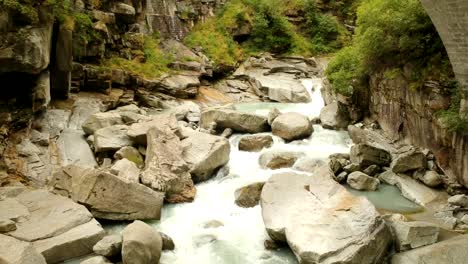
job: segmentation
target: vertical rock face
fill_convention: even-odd
[[[410,89],[408,82],[401,76],[391,80],[385,79],[384,73],[373,75],[370,81],[370,91],[371,95],[370,108],[372,115],[376,117],[383,130],[391,137],[395,139],[399,139],[418,146],[430,149],[434,154],[439,164],[447,175],[457,179],[462,184],[468,187],[468,135],[460,133],[449,132],[437,118],[436,111],[448,108],[450,101],[447,92],[440,87],[424,87],[419,90]]]

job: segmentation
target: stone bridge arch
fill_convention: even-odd
[[[460,114],[468,119],[468,0],[421,0],[422,3],[425,9],[428,13],[442,40],[446,49],[455,74],[458,81],[462,87],[462,96]]]

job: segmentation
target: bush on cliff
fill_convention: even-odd
[[[421,4],[419,0],[370,0],[364,1],[358,9],[356,33],[351,46],[339,52],[331,62],[326,73],[336,91],[348,94],[352,93],[353,88],[358,87],[367,76],[384,68],[401,68],[411,63],[413,71],[409,81],[414,83],[416,89],[428,78],[435,75],[447,75],[444,80],[451,79],[447,77],[452,74],[447,66],[447,58],[443,44],[436,30]]]

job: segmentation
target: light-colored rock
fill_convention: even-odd
[[[426,157],[422,152],[418,151],[409,151],[411,152],[404,153],[398,156],[392,161],[391,166],[392,171],[396,173],[403,173],[409,171],[416,170],[425,169],[427,165]]]
[[[26,242],[4,235],[0,234],[0,263],[5,264],[47,264],[47,263],[43,256],[33,247],[31,243]]]
[[[127,132],[129,129],[129,127],[125,125],[115,125],[107,127],[97,130],[94,134],[95,152],[99,153],[100,152],[112,151],[116,151],[126,146],[131,146],[133,141],[127,136]]]
[[[411,222],[404,222],[396,221],[390,223],[396,239],[396,246],[398,251],[403,251],[412,249],[436,243],[438,240],[439,233],[439,229],[436,225],[424,222],[417,221]]]
[[[468,235],[461,235],[432,245],[400,253],[393,256],[391,260],[391,264],[431,264],[454,263],[460,264],[465,263],[468,258]]]
[[[332,179],[332,173],[326,166],[321,168],[313,175],[306,175],[291,173],[284,173],[273,175],[265,185],[261,196],[262,216],[269,236],[276,241],[287,241],[300,263],[358,263],[362,264],[381,263],[383,257],[390,242],[390,234],[383,220],[370,202],[365,197],[356,197]]]
[[[124,158],[124,159],[119,160],[111,167],[110,172],[115,175],[130,182],[139,183],[140,179],[140,171],[134,162],[129,161],[129,160]]]
[[[179,126],[175,115],[171,114],[158,114],[160,115],[153,116],[151,121],[148,121],[132,124],[129,129],[127,134],[136,144],[145,145],[147,144],[147,133],[150,128],[155,127],[169,127],[173,132],[177,134],[179,130]]]
[[[277,108],[274,108],[270,110],[267,117],[267,121],[270,126],[271,126],[273,122],[278,116],[282,114]]]
[[[106,108],[100,99],[88,98],[87,96],[82,98],[77,98],[73,106],[72,113],[68,121],[68,128],[78,130],[82,130],[82,126],[91,115],[104,111]]]
[[[388,166],[391,161],[391,156],[388,151],[374,147],[364,144],[358,144],[351,147],[350,158],[351,162],[365,168],[366,167],[375,164],[381,166]]]
[[[115,125],[120,125],[124,124],[121,115],[115,112],[106,112],[102,113],[100,112],[92,115],[88,117],[82,126],[83,131],[88,135],[92,135],[99,129]]]
[[[130,15],[132,16],[136,14],[136,11],[134,7],[130,5],[120,2],[114,2],[111,8],[111,12],[117,14]]]
[[[378,179],[371,177],[364,173],[360,172],[353,172],[347,176],[347,182],[350,187],[357,190],[366,191],[373,191],[377,190],[380,183]]]
[[[359,171],[361,168],[359,164],[352,163],[348,165],[347,165],[344,167],[343,168],[344,171],[348,173],[353,173],[351,172]]]
[[[448,199],[448,203],[452,205],[464,207],[462,208],[468,208],[468,195],[458,194],[460,195],[456,195],[452,196]]]
[[[75,201],[88,207],[93,215],[98,218],[113,220],[157,219],[160,219],[160,212],[164,197],[162,193],[153,190],[139,183],[129,182],[114,175],[99,170],[87,169],[71,165],[62,168],[49,183],[53,191],[72,198]]]
[[[207,180],[214,176],[215,172],[220,168],[229,162],[230,150],[230,145],[228,140],[222,137],[207,134],[195,131],[189,131],[186,138],[181,141],[183,148],[183,158],[189,165],[192,178],[194,182],[199,182]]]
[[[298,159],[296,163],[294,164],[293,169],[305,172],[313,173],[318,168],[325,165],[327,163],[321,159],[317,159],[306,157],[301,157],[303,158]]]
[[[70,259],[92,253],[92,249],[95,244],[104,237],[105,231],[97,221],[93,219],[87,223],[71,229],[64,233],[57,236],[33,242],[34,247],[43,255],[48,263],[58,263]]]
[[[114,155],[114,159],[120,160],[121,159],[126,159],[131,161],[135,163],[137,167],[141,168],[142,167],[144,166],[144,159],[139,150],[131,146],[126,146],[117,151]]]
[[[96,254],[107,257],[111,257],[120,254],[122,247],[122,236],[120,235],[108,235],[103,238],[93,246],[93,250]]]
[[[28,216],[30,214],[27,207],[14,198],[7,198],[0,200],[0,219],[10,219],[16,221],[23,218]],[[20,192],[11,196],[16,196],[22,192]]]
[[[0,219],[0,233],[3,233],[13,231],[17,229],[15,222],[9,219]]]
[[[94,256],[89,258],[88,258],[83,261],[80,262],[80,264],[112,264],[109,260],[104,257],[100,256]]]
[[[237,132],[250,133],[256,133],[265,132],[269,130],[269,126],[267,122],[267,118],[263,116],[247,113],[242,112],[231,109],[225,108],[216,108],[212,109],[208,109],[202,112],[200,122],[200,127],[205,129],[209,129],[212,122],[216,123],[218,129],[230,128]]]
[[[122,256],[123,264],[150,264],[159,263],[162,249],[162,239],[160,234],[152,227],[140,221],[135,221],[124,229],[122,233],[123,238],[122,251]]]
[[[321,123],[324,128],[335,129],[344,129],[348,126],[350,121],[349,118],[346,108],[343,106],[338,102],[334,102],[324,107],[321,111],[320,115],[320,119]]]
[[[309,119],[305,116],[298,113],[289,113],[282,114],[275,119],[271,125],[273,134],[282,138],[288,141],[292,141],[293,140],[306,138],[310,136],[313,132],[313,128],[311,123]]]
[[[254,183],[240,188],[235,191],[235,202],[238,206],[242,207],[247,208],[253,207],[259,204],[261,192],[263,187],[265,183],[263,182],[257,182],[259,183]]]
[[[417,178],[424,183],[426,185],[430,187],[436,187],[442,184],[443,183],[442,176],[436,172],[431,170],[425,172]]]
[[[188,75],[183,75],[177,74],[179,75],[173,75],[166,78],[161,82],[162,89],[169,94],[178,98],[191,98],[196,96],[198,92],[198,87],[200,86],[200,82],[198,76]]]
[[[45,132],[45,133],[37,131],[38,130],[33,129],[31,132],[30,139],[32,143],[42,146],[48,146],[50,141],[49,138],[50,137],[49,133]]]
[[[169,127],[152,127],[147,131],[148,140],[147,138],[146,164],[145,168],[141,175],[141,182],[155,190],[165,193],[166,199],[173,200],[175,196],[180,196],[186,201],[191,201],[195,198],[188,194],[195,194],[189,190],[195,189],[194,188],[190,173],[190,168],[184,160],[182,152],[183,150],[179,138],[173,133]]]
[[[412,201],[420,205],[424,206],[428,204],[436,199],[441,197],[442,193],[436,191],[430,188],[429,188],[410,177],[402,174],[396,174],[389,170],[379,175],[379,179],[389,184],[397,186],[401,191],[403,196]]]
[[[92,218],[90,212],[83,206],[78,204],[67,198],[52,194],[43,190],[36,190],[20,193],[15,199],[28,209],[29,214],[20,221],[17,222],[17,229],[7,234],[24,241],[35,241],[52,237],[57,236],[75,227],[89,222]]]
[[[98,165],[96,161],[93,153],[85,139],[83,132],[73,129],[65,129],[60,135],[57,141],[57,145],[62,166],[71,165],[76,165],[80,166],[93,168]]]
[[[262,168],[267,169],[273,169],[288,168],[293,166],[299,158],[301,158],[304,154],[299,152],[283,151],[269,151],[262,153],[259,158],[259,163]]]
[[[273,144],[273,139],[271,135],[265,135],[259,134],[257,135],[250,135],[244,136],[240,139],[239,144],[238,146],[239,150],[252,152],[256,152],[260,151],[264,148],[268,148],[272,146]]]

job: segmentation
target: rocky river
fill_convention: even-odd
[[[450,196],[443,190],[444,176],[430,151],[387,140],[376,123],[371,121],[350,125],[338,103],[325,104],[321,93],[326,90],[320,61],[298,57],[277,58],[267,55],[248,59],[233,75],[213,86],[202,87],[196,99],[161,98],[141,92],[133,98],[125,91],[115,89],[106,95],[82,92],[74,95],[70,99],[53,101],[49,110],[35,120],[29,129],[18,133],[7,149],[7,162],[24,176],[7,176],[0,190],[0,259],[5,263],[189,263],[393,263],[465,263],[468,237],[462,231],[468,227],[468,196],[461,194]]]

